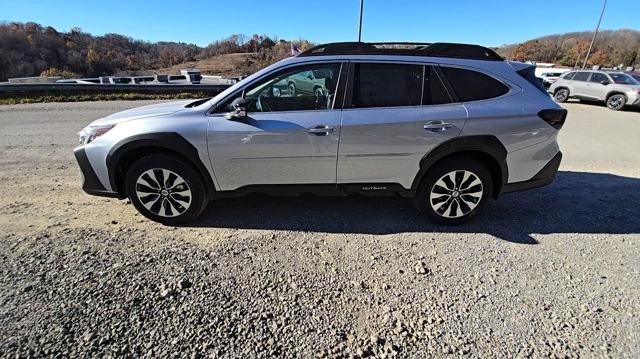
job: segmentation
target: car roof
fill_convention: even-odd
[[[327,56],[330,55],[379,55],[440,57],[475,60],[498,61],[505,61],[493,50],[482,46],[470,44],[450,43],[424,43],[402,42],[369,43],[363,42],[336,42],[319,45],[309,49],[297,55],[297,57]]]

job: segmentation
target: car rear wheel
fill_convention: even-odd
[[[621,94],[615,94],[607,98],[606,104],[609,109],[617,111],[622,110],[627,101],[626,96],[625,96]]]
[[[429,170],[421,184],[414,201],[418,210],[434,223],[449,225],[461,224],[473,218],[480,210],[492,195],[493,188],[491,175],[488,169],[481,162],[469,157],[455,157],[436,164]]]
[[[554,100],[559,103],[563,103],[567,101],[569,98],[569,90],[567,89],[562,88],[555,91],[554,96]]]
[[[167,155],[151,155],[136,161],[127,172],[125,181],[127,196],[140,213],[151,220],[164,224],[170,225],[182,223],[192,220],[202,213],[208,203],[208,197],[202,180],[194,168],[175,157]]]

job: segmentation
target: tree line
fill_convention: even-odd
[[[242,34],[232,35],[225,39],[215,41],[203,48],[193,44],[170,42],[160,42],[152,43],[117,34],[106,34],[102,36],[94,36],[76,27],[67,32],[61,32],[50,26],[44,26],[32,22],[24,23],[12,22],[0,24],[0,82],[15,77],[46,76],[81,77],[91,77],[122,74],[132,74],[171,66],[219,55],[238,52],[255,53],[260,63],[267,64],[288,56],[290,52],[290,42],[256,34],[250,37]],[[295,43],[304,48],[311,46],[307,40],[300,40]]]
[[[582,66],[592,40],[593,32],[575,32],[558,35],[545,36],[518,44],[506,45],[497,49],[498,53],[506,58],[518,61],[533,61],[551,63],[569,67]],[[615,31],[609,30],[599,32],[595,43],[587,62],[588,66],[599,65],[605,67],[623,67],[631,66],[640,67],[640,31],[624,29]]]
[[[102,36],[94,36],[76,27],[67,32],[61,32],[50,26],[43,26],[34,22],[22,23],[0,23],[0,82],[13,77],[43,76],[88,77],[140,73],[231,53],[254,53],[252,67],[263,67],[290,55],[291,42],[256,34],[250,36],[235,34],[202,47],[193,44],[172,42],[160,42],[152,43],[117,34],[106,34]],[[591,40],[593,32],[575,32],[559,35],[550,35],[518,44],[506,45],[497,49],[498,53],[506,58],[518,61],[548,62],[571,67],[582,64]],[[601,65],[606,67],[623,66],[640,66],[640,30],[601,31],[587,63],[591,65]],[[303,51],[313,45],[308,41],[300,39],[292,42]]]

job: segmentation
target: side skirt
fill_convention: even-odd
[[[351,183],[349,184],[290,184],[268,185],[251,185],[242,187],[232,191],[219,191],[215,192],[214,198],[236,198],[256,193],[265,194],[276,196],[299,196],[305,194],[312,194],[320,196],[335,197],[345,196],[354,194],[366,196],[392,196],[396,195],[407,198],[415,196],[415,191],[408,190],[401,185],[396,183]]]

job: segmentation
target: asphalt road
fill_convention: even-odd
[[[201,219],[186,227],[164,227],[145,220],[123,201],[93,197],[83,194],[72,150],[77,142],[76,132],[95,118],[148,102],[101,102],[0,106],[0,356],[52,356],[299,357],[424,357],[428,356],[515,357],[640,357],[640,112],[612,112],[601,106],[568,103],[569,118],[559,137],[564,157],[556,182],[547,188],[507,195],[490,205],[476,221],[460,227],[441,227],[425,222],[414,210],[410,201],[398,198],[283,198],[255,197],[214,202]]]

